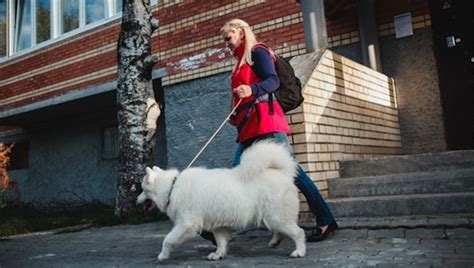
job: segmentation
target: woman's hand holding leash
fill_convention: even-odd
[[[241,85],[233,89],[234,94],[236,94],[240,99],[248,97],[252,95],[252,90],[250,86],[248,85]]]

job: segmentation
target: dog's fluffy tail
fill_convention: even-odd
[[[287,177],[292,179],[295,177],[297,164],[286,148],[284,144],[281,144],[270,141],[259,141],[248,148],[244,151],[241,157],[240,165],[238,166],[242,179],[252,179],[257,177],[265,171],[271,169],[277,170],[282,173]]]

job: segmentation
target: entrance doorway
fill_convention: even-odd
[[[473,30],[472,1],[458,0],[429,0],[436,57],[438,67],[442,106],[443,106],[444,121],[448,150],[474,149],[474,109],[473,88],[474,84],[473,73],[473,68],[474,62],[472,31]]]

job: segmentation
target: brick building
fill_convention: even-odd
[[[471,67],[464,54],[472,52],[472,32],[469,26],[469,1],[430,1],[426,0],[374,1],[359,0],[324,1],[324,25],[317,28],[327,30],[322,36],[328,47],[308,55],[305,25],[311,19],[303,11],[310,1],[280,0],[259,1],[227,0],[211,1],[151,0],[154,14],[161,26],[153,36],[152,50],[160,59],[152,73],[157,100],[165,106],[160,118],[155,162],[158,166],[184,168],[230,110],[229,75],[234,63],[232,56],[225,48],[219,30],[223,23],[233,18],[242,18],[252,25],[257,37],[283,56],[291,58],[298,74],[305,82],[306,103],[287,115],[293,131],[292,140],[296,156],[324,193],[328,192],[327,181],[338,176],[338,160],[392,154],[408,154],[472,148],[472,116],[459,117],[469,113],[472,105],[466,102],[472,94],[472,75],[465,74]],[[12,180],[18,185],[16,194],[23,202],[41,205],[98,201],[108,204],[114,204],[118,152],[115,105],[116,73],[116,44],[120,28],[121,0],[88,1],[34,0],[0,0],[0,142],[16,143],[10,173]],[[235,130],[227,125],[195,164],[211,167],[229,166],[233,156]],[[376,68],[367,62],[367,47],[375,48]],[[452,90],[453,80],[462,91]],[[367,45],[367,36],[375,41]]]

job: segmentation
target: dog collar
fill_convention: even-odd
[[[170,189],[168,196],[166,207],[166,208],[168,207],[170,203],[170,199],[172,191],[174,187],[175,183],[177,179],[177,177],[176,175],[173,179]]]

